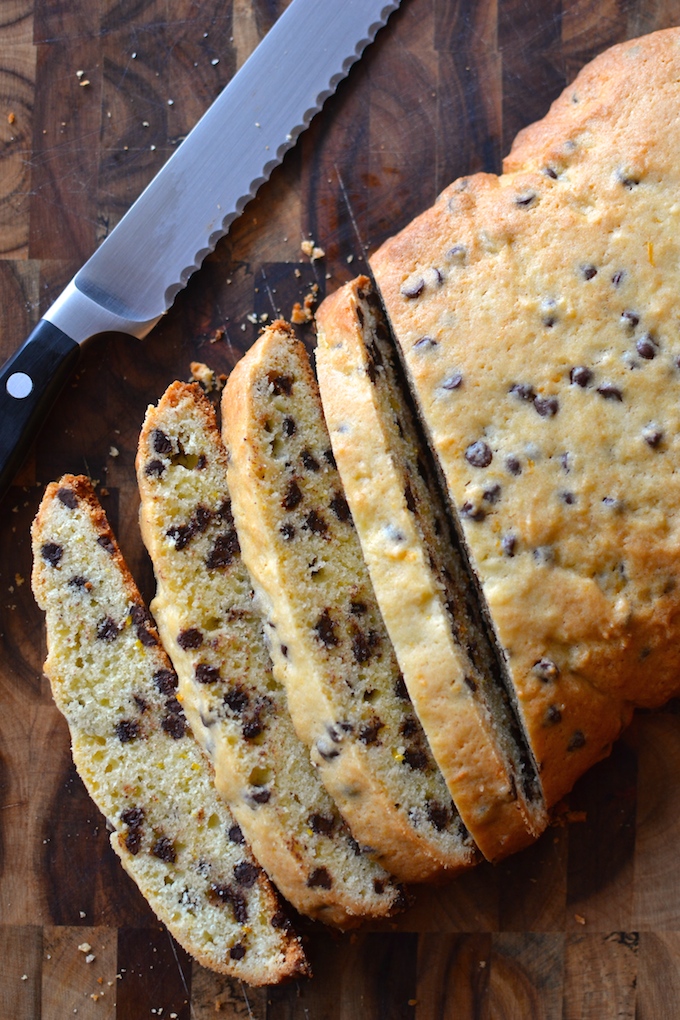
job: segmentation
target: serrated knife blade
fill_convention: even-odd
[[[45,416],[76,363],[81,345],[98,333],[116,331],[143,338],[170,307],[176,295],[275,168],[402,0],[293,0],[258,46],[107,238],[73,278],[24,343],[0,371],[0,497],[9,486]]]

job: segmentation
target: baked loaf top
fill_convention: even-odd
[[[440,460],[497,633],[539,767],[547,801],[553,804],[593,762],[605,754],[636,705],[657,706],[679,690],[680,534],[680,332],[678,328],[680,205],[680,29],[671,29],[614,47],[585,67],[543,120],[519,134],[501,177],[481,173],[451,184],[432,207],[379,249],[370,261],[417,397],[423,422]]]
[[[157,594],[150,606],[179,678],[179,695],[192,729],[214,764],[216,787],[228,803],[254,853],[280,891],[299,912],[340,927],[354,926],[362,916],[389,915],[402,901],[401,893],[381,866],[362,855],[312,765],[307,748],[298,740],[288,713],[284,688],[274,679],[249,575],[241,557],[227,489],[227,459],[212,405],[198,386],[175,382],[169,387],[157,406],[149,406],[139,440],[137,472],[141,500],[140,526],[157,578]]]
[[[405,393],[399,385],[395,352],[369,279],[363,276],[327,297],[316,313],[318,344],[316,359],[322,402],[335,457],[379,605],[413,703],[458,810],[482,854],[494,861],[530,842],[545,827],[547,816],[531,756],[519,737],[474,598],[468,574],[454,539]]]
[[[75,766],[94,800],[113,828],[110,844],[158,916],[186,950],[203,965],[259,986],[308,972],[301,945],[292,932],[273,889],[247,847],[240,829],[214,789],[211,767],[194,740],[176,695],[177,679],[121,555],[104,514],[87,479],[68,475],[48,486],[33,526],[33,591],[46,616],[48,655],[45,665],[56,703],[69,722]]]
[[[222,401],[223,432],[229,455],[228,481],[243,554],[262,607],[276,677],[286,685],[289,708],[298,734],[311,750],[313,763],[359,843],[400,879],[418,881],[471,864],[476,852],[453,804],[412,707],[378,609],[334,461],[315,380],[304,348],[285,323],[277,322],[267,329],[230,375]]]

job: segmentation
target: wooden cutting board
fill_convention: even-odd
[[[93,477],[134,575],[147,599],[153,594],[153,576],[139,536],[133,462],[143,412],[174,378],[188,379],[192,360],[225,375],[256,337],[261,321],[290,312],[317,285],[320,297],[363,269],[367,253],[421,210],[456,176],[479,170],[496,171],[518,128],[544,114],[551,101],[589,58],[616,41],[680,22],[680,4],[659,0],[405,0],[400,11],[149,338],[143,342],[121,337],[93,342],[60,398],[16,483],[0,507],[0,1016],[9,1020],[135,1020],[148,1017],[357,1018],[600,1020],[611,1017],[659,1020],[680,1015],[680,883],[675,873],[680,825],[680,723],[676,709],[639,716],[611,755],[578,784],[553,827],[530,849],[494,868],[486,864],[444,888],[417,890],[412,908],[398,919],[343,936],[302,922],[315,977],[280,989],[252,991],[195,966],[157,922],[109,850],[106,827],[72,768],[66,726],[54,706],[40,668],[45,654],[43,619],[31,596],[29,527],[46,482],[69,470]],[[8,357],[86,257],[91,253],[286,6],[284,0],[5,0],[0,7],[0,357]],[[323,247],[326,257],[312,262],[299,249],[304,238]],[[313,343],[311,327],[300,327],[301,336]]]

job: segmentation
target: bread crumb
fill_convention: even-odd
[[[84,953],[90,953],[92,946],[87,942],[83,942],[78,946],[78,950]]]
[[[22,982],[23,981],[27,981],[28,980],[28,976],[27,974],[23,974],[21,977]]]
[[[586,918],[579,914],[574,914],[574,919],[578,924],[585,925],[586,923]]]
[[[9,112],[7,116],[7,120],[10,125],[14,124],[16,120],[16,116],[13,112]]]
[[[119,451],[116,447],[112,445],[109,450],[109,455],[113,458],[115,458],[119,456]]]
[[[211,392],[215,387],[215,374],[213,370],[209,368],[206,364],[193,361],[190,365],[190,369],[193,380],[198,382],[202,385],[206,392]]]
[[[323,258],[325,255],[325,250],[316,245],[314,241],[310,240],[304,240],[301,244],[301,251],[313,261]]]

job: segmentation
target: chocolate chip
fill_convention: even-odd
[[[425,335],[418,340],[413,345],[414,349],[423,350],[435,347],[438,345],[436,341],[429,336]]]
[[[460,508],[459,514],[460,512],[461,517],[478,522],[480,522],[484,520],[486,516],[486,510],[479,505],[469,501],[465,501]]]
[[[235,919],[238,923],[243,924],[247,923],[248,917],[248,913],[246,900],[243,894],[230,886],[212,883],[209,892],[209,899],[213,902],[218,902],[232,907]]]
[[[314,509],[307,516],[302,526],[304,530],[307,530],[317,535],[322,535],[326,534],[328,530],[328,526],[322,515]]]
[[[287,930],[291,928],[291,923],[282,909],[275,912],[270,921],[271,926],[276,929]]]
[[[535,396],[533,403],[534,407],[541,417],[553,417],[558,413],[559,407],[559,403],[556,397],[550,396],[545,397],[541,396]]]
[[[348,522],[351,517],[349,506],[345,497],[341,493],[336,492],[330,502],[329,507],[339,521],[343,522]]]
[[[427,801],[427,816],[430,822],[437,831],[442,831],[448,826],[450,819],[450,811],[447,807],[436,801]]]
[[[214,683],[220,681],[220,672],[219,667],[205,663],[198,663],[195,668],[195,678],[198,683],[205,684]]]
[[[428,762],[426,753],[419,749],[407,749],[404,753],[403,759],[405,764],[415,771],[423,771],[426,769]]]
[[[549,166],[545,166],[543,170],[544,175],[552,179],[558,179],[558,174],[553,167]]]
[[[641,358],[647,360],[652,360],[656,356],[658,349],[658,343],[649,332],[638,339],[636,343],[636,349]]]
[[[594,278],[597,274],[597,269],[593,264],[589,264],[581,266],[581,272],[585,280],[590,280]]]
[[[567,505],[573,505],[576,503],[577,499],[576,495],[572,492],[567,490],[562,490],[559,494],[560,499]]]
[[[163,731],[176,740],[182,739],[186,733],[187,725],[186,719],[179,703],[176,699],[171,699],[176,703],[179,708],[179,712],[172,711],[164,717],[161,722],[161,727]]]
[[[111,555],[113,555],[115,551],[115,543],[111,534],[110,533],[106,533],[99,536],[97,540],[98,545],[102,547],[105,551]]]
[[[465,458],[472,466],[480,468],[485,468],[492,462],[493,456],[491,449],[484,441],[478,440],[468,446],[465,452]]]
[[[128,743],[139,737],[140,733],[139,724],[134,720],[129,720],[125,719],[118,722],[115,727],[115,733],[121,743]]]
[[[352,641],[352,649],[355,661],[359,664],[369,661],[375,650],[379,647],[380,641],[379,634],[374,630],[370,630],[367,635],[362,631],[357,629],[354,634]]]
[[[358,734],[359,740],[367,746],[376,742],[380,731],[384,725],[378,717],[374,716],[370,721],[361,725]]]
[[[142,825],[144,818],[144,812],[142,808],[136,807],[124,809],[120,816],[120,820],[131,829],[138,828]]]
[[[625,271],[621,270],[617,270],[612,277],[612,283],[616,288],[620,285],[623,280],[625,276]]]
[[[56,543],[44,543],[41,548],[41,555],[52,567],[56,567],[62,559],[63,553],[63,547]]]
[[[535,399],[536,395],[533,385],[522,383],[515,383],[510,386],[509,391],[511,394],[519,399],[526,401],[532,401]]]
[[[257,804],[265,804],[271,799],[271,791],[264,788],[260,788],[249,794],[249,799]]]
[[[92,582],[88,581],[83,575],[74,575],[68,582],[68,586],[78,589],[83,589],[89,591],[91,591],[93,587]]]
[[[532,668],[535,675],[544,682],[551,682],[557,680],[560,675],[560,671],[555,662],[548,658],[544,657],[537,661]]]
[[[228,839],[233,843],[239,845],[245,844],[245,838],[240,827],[236,823],[228,829]]]
[[[544,724],[547,726],[557,725],[562,719],[562,714],[559,708],[555,705],[551,703],[546,710],[544,720]]]
[[[233,527],[231,530],[226,532],[222,535],[218,535],[212,548],[208,554],[205,564],[208,570],[218,570],[222,567],[226,567],[230,566],[236,556],[240,553],[241,549],[236,531]]]
[[[236,714],[241,715],[249,704],[250,700],[249,694],[245,688],[236,683],[224,694],[223,702]]]
[[[567,746],[567,750],[570,752],[574,750],[582,748],[586,742],[585,736],[582,730],[578,729],[572,735]]]
[[[297,430],[296,421],[290,416],[288,416],[283,418],[282,425],[282,431],[285,437],[289,437],[293,436]]]
[[[482,497],[484,501],[492,505],[494,505],[500,500],[502,493],[501,485],[498,483],[483,491]]]
[[[247,861],[243,861],[234,866],[234,876],[238,884],[246,888],[252,887],[255,883],[258,877],[259,871],[255,865]]]
[[[172,671],[167,669],[163,669],[153,673],[153,682],[160,693],[167,696],[172,694],[176,689],[178,685],[177,675]]]
[[[153,459],[148,461],[145,467],[145,474],[149,477],[155,476],[159,477],[165,472],[165,466],[161,460],[157,459]]]
[[[323,455],[328,464],[333,468],[336,468],[337,466],[332,450],[333,449],[329,448],[325,450]]]
[[[646,443],[653,449],[655,449],[659,447],[664,437],[663,432],[653,427],[650,426],[642,430],[642,436]]]
[[[516,476],[520,475],[522,471],[522,467],[520,461],[514,456],[508,456],[505,461],[505,467],[510,474]]]
[[[411,513],[416,513],[417,507],[417,503],[411,487],[409,483],[406,483],[404,490],[404,496],[407,507]]]
[[[535,202],[537,195],[535,191],[526,191],[515,195],[514,201],[516,205],[523,208],[527,208]]]
[[[612,399],[621,402],[623,399],[622,391],[611,383],[606,382],[597,387],[597,392],[606,399]]]
[[[332,878],[326,867],[320,867],[313,870],[306,882],[307,886],[311,888],[317,888],[330,889],[332,886]]]
[[[617,177],[619,181],[627,190],[631,190],[638,185],[640,182],[639,178],[630,175],[618,169],[617,173]]]
[[[152,443],[154,451],[159,454],[170,454],[173,448],[172,443],[167,434],[160,429],[156,428],[152,432]]]
[[[319,463],[309,450],[306,449],[301,452],[301,459],[305,469],[315,472],[319,471],[320,467]]]
[[[124,838],[125,845],[129,853],[134,856],[140,851],[142,842],[144,814],[143,809],[136,807],[125,809],[120,816],[121,822],[129,828]]]
[[[287,510],[291,510],[298,506],[302,502],[303,496],[298,484],[294,479],[289,482],[286,493],[281,501],[281,506]]]
[[[621,320],[622,324],[632,329],[638,325],[640,318],[638,314],[630,310],[624,310],[621,316]]]
[[[462,373],[458,372],[454,372],[445,379],[441,384],[441,388],[448,391],[453,391],[457,389],[462,385],[463,379]]]
[[[585,366],[575,366],[570,371],[570,382],[584,389],[591,382],[593,375],[591,369]]]
[[[354,601],[350,601],[350,612],[354,615],[364,615],[367,611],[367,606],[364,602]]]
[[[415,717],[413,715],[409,715],[404,718],[399,727],[400,734],[407,738],[414,736],[418,731],[418,724]]]
[[[457,244],[448,249],[445,257],[450,261],[456,261],[461,262],[465,260],[467,253],[465,245],[461,244]]]
[[[517,537],[509,532],[508,534],[504,535],[501,541],[501,546],[503,553],[509,557],[514,557],[517,545]]]
[[[374,878],[373,881],[373,886],[374,892],[378,895],[382,895],[385,890],[385,884],[382,880]]]
[[[97,638],[104,641],[114,641],[118,636],[120,631],[118,626],[111,616],[107,616],[98,622],[96,633]]]
[[[279,532],[285,541],[289,541],[295,536],[296,530],[294,525],[290,522],[286,522],[279,527]]]
[[[329,609],[325,609],[313,627],[318,639],[327,647],[333,647],[338,645],[339,640],[335,632],[335,627],[331,617]]]
[[[333,816],[326,816],[316,813],[310,815],[307,821],[308,826],[314,833],[327,836],[331,836],[335,828],[335,820]]]
[[[56,494],[58,499],[69,509],[75,509],[78,504],[78,497],[72,488],[63,487],[58,489]]]
[[[413,299],[419,296],[422,292],[425,286],[424,277],[420,276],[419,277],[415,277],[403,284],[401,288],[401,295],[407,299]]]
[[[247,951],[245,946],[241,943],[237,943],[232,947],[230,948],[229,953],[230,958],[237,961],[243,959],[245,956]]]
[[[201,631],[197,628],[188,628],[181,631],[177,637],[177,644],[184,650],[195,649],[201,646],[203,642],[203,636]]]
[[[291,396],[294,380],[291,376],[283,375],[278,376],[270,376],[269,381],[275,395],[280,395]]]

